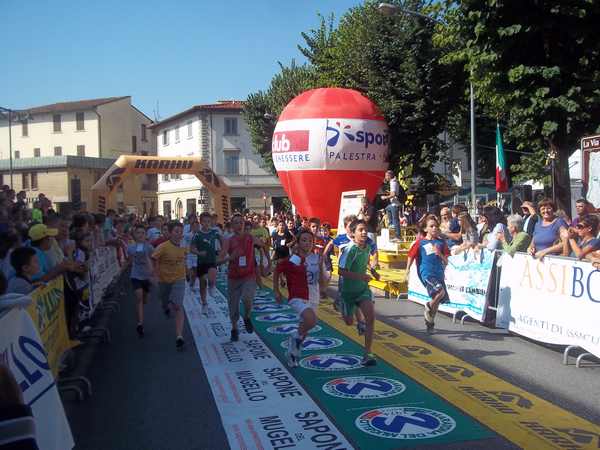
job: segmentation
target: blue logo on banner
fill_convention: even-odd
[[[275,300],[271,298],[255,298],[253,301],[253,305],[258,305],[271,304],[275,302]]]
[[[299,316],[294,313],[272,313],[270,314],[262,315],[256,317],[256,320],[263,322],[284,322],[299,321]]]
[[[253,312],[275,312],[288,310],[290,309],[287,305],[271,304],[266,304],[264,305],[255,305],[252,309]]]
[[[338,347],[343,345],[343,341],[339,339],[330,337],[307,337],[303,342],[302,346],[303,350],[310,351],[322,350],[334,348]],[[281,344],[282,347],[287,348],[287,341],[283,341]]]
[[[274,326],[268,328],[267,331],[272,334],[287,335],[292,334],[298,330],[298,324],[285,324],[283,325]],[[322,328],[318,325],[314,326],[308,333],[311,334],[319,332]],[[287,347],[287,342],[286,345]]]
[[[301,360],[300,364],[303,368],[322,371],[336,371],[351,370],[357,368],[362,367],[360,356],[349,354],[322,354],[320,355],[315,355],[307,357]]]
[[[355,421],[355,425],[362,431],[375,436],[394,439],[406,439],[410,440],[431,438],[446,434],[452,431],[456,426],[454,419],[447,415],[438,411],[424,408],[412,407],[388,407],[368,411],[360,415]]]
[[[357,376],[355,377],[344,377],[329,381],[323,387],[323,391],[333,396],[351,399],[373,399],[390,397],[404,392],[406,388],[404,384],[398,381],[387,378],[372,376]]]

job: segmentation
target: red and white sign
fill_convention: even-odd
[[[306,91],[292,100],[283,111],[276,126],[272,143],[272,157],[280,179],[291,201],[302,215],[315,216],[335,225],[337,220],[341,192],[362,189],[367,190],[367,197],[372,200],[381,184],[388,162],[389,135],[387,125],[380,110],[374,103],[357,91],[338,88],[324,88]]]

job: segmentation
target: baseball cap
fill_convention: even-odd
[[[29,236],[32,241],[38,241],[46,237],[51,236],[55,236],[58,234],[58,230],[53,228],[49,228],[43,224],[36,224],[29,229]]]

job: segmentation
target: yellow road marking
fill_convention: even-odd
[[[398,329],[377,320],[375,324],[373,351],[384,360],[447,401],[522,448],[531,449],[600,449],[600,427],[580,417],[499,378]],[[364,339],[358,335],[354,327],[347,327],[338,312],[329,304],[321,304],[319,308],[319,319],[355,341],[362,344]],[[266,280],[268,285],[272,287],[272,280]]]

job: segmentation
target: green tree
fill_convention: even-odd
[[[289,67],[279,63],[280,72],[274,76],[267,90],[249,94],[242,114],[248,126],[252,144],[254,149],[263,159],[265,168],[275,174],[271,151],[271,142],[277,118],[289,101],[302,92],[317,86],[314,70],[310,65],[297,65],[293,59]]]
[[[422,188],[431,188],[436,179],[432,170],[435,162],[444,158],[446,146],[439,136],[447,127],[449,113],[457,102],[463,102],[465,78],[461,64],[441,65],[440,60],[445,50],[435,47],[432,41],[435,25],[432,21],[403,14],[387,18],[377,10],[377,1],[368,1],[363,5],[352,8],[344,13],[336,27],[332,16],[319,16],[319,26],[302,34],[304,42],[299,48],[309,63],[303,66],[281,67],[281,72],[275,76],[266,92],[260,91],[249,96],[244,114],[249,126],[255,150],[262,155],[268,167],[273,167],[270,152],[274,120],[264,118],[265,111],[275,117],[294,96],[307,89],[318,87],[341,87],[359,90],[375,102],[383,112],[390,129],[390,162],[393,169],[410,166],[410,172],[421,181]],[[424,13],[431,13],[428,1],[410,0],[403,3],[403,7]]]
[[[549,154],[556,154],[556,192],[560,207],[570,211],[570,185],[568,167],[568,159],[583,135],[600,131],[600,43],[597,38],[597,30],[600,17],[600,2],[592,0],[523,0],[516,2],[493,0],[463,0],[459,2],[448,0],[445,5],[445,18],[448,25],[440,28],[435,42],[447,50],[445,61],[451,63],[462,62],[472,76],[477,102],[490,115],[498,115],[508,124],[504,135],[520,150],[532,153],[513,166],[519,173],[539,180],[547,175],[547,158]]]
[[[410,165],[414,176],[421,180],[423,187],[429,187],[437,181],[432,169],[435,162],[444,158],[446,146],[439,136],[447,127],[448,113],[462,97],[464,78],[462,67],[440,65],[442,50],[434,46],[432,41],[435,25],[432,21],[403,14],[387,17],[378,12],[376,1],[368,1],[363,5],[350,9],[342,16],[337,27],[333,28],[330,21],[322,17],[320,27],[303,35],[306,44],[299,49],[315,69],[318,81],[320,85],[352,88],[362,92],[379,106],[384,114],[390,129],[390,162],[393,169]],[[403,7],[425,14],[431,12],[427,1],[411,0],[402,3]]]

